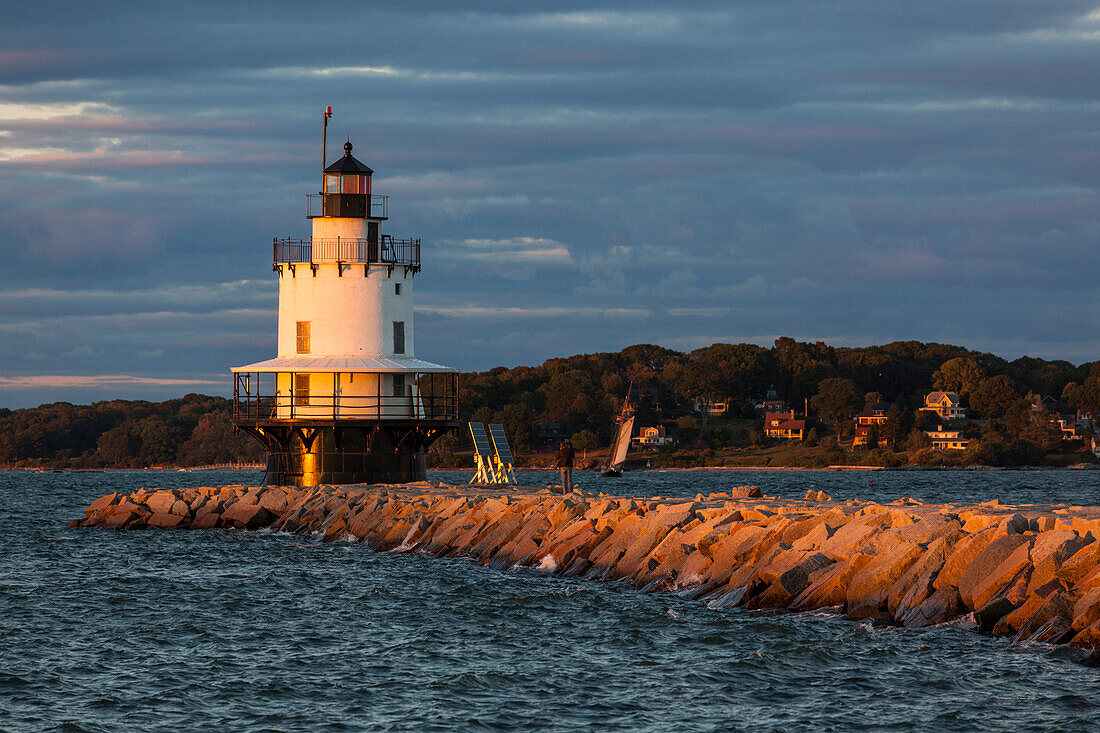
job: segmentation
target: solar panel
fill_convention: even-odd
[[[499,460],[506,465],[514,462],[503,426],[500,424],[490,424],[489,429]]]
[[[476,452],[480,455],[488,457],[492,455],[493,451],[483,423],[479,422],[471,422],[469,425],[472,438]]]

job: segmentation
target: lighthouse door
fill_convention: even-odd
[[[379,253],[378,249],[379,239],[379,226],[378,222],[368,222],[367,229],[368,251],[368,261],[374,262],[379,260]]]

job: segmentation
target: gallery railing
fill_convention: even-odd
[[[378,242],[363,238],[350,239],[339,238],[273,239],[273,261],[275,265],[303,263],[379,263],[419,268],[421,242],[419,238],[398,239],[384,234]]]
[[[457,374],[404,374],[409,381],[404,395],[380,394],[351,394],[290,388],[296,382],[292,373],[281,390],[275,374],[237,373],[234,382],[233,421],[257,421],[315,419],[440,420],[458,420]]]

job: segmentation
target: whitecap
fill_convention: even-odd
[[[701,574],[696,573],[688,576],[682,579],[677,579],[672,586],[676,589],[682,589],[699,584],[704,580]]]
[[[408,552],[416,547],[415,543],[409,544],[420,523],[414,523],[403,540],[398,546],[394,548],[394,552]]]

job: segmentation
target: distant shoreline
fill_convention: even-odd
[[[1009,467],[977,465],[965,466],[920,466],[916,465],[896,467],[841,465],[821,467],[783,466],[713,466],[640,468],[628,471],[628,473],[703,472],[733,471],[748,472],[941,472],[998,471],[1040,472],[1070,470],[1077,471],[1100,470],[1100,464],[1083,463],[1064,467],[1046,466],[1013,466]],[[89,469],[37,467],[0,467],[0,471],[54,472],[87,473],[133,471],[160,471],[183,472],[220,471],[262,471],[266,468],[260,464],[222,467],[159,467],[129,468],[109,467]],[[474,472],[473,467],[429,467],[428,471]],[[515,470],[555,472],[559,469],[552,467],[520,467]],[[600,469],[592,469],[586,472],[598,473]],[[576,473],[586,469],[574,469]]]
[[[266,469],[263,465],[248,465],[216,467],[177,467],[167,466],[134,468],[118,467],[86,468],[27,467],[0,467],[0,471],[62,472],[85,473],[93,473],[113,471],[161,471],[184,472],[213,471],[262,471]]]
[[[794,466],[790,467],[772,466],[716,466],[673,468],[660,468],[640,469],[647,471],[762,471],[795,472],[803,471],[814,472],[854,472],[858,471],[891,472],[937,472],[950,471],[955,472],[978,471],[1026,471],[1039,472],[1069,470],[1100,470],[1098,464],[1079,464],[1071,466],[1060,467],[1050,466],[1014,466],[1008,467],[977,465],[963,466],[905,466],[899,467],[857,466],[832,466],[816,468]]]

